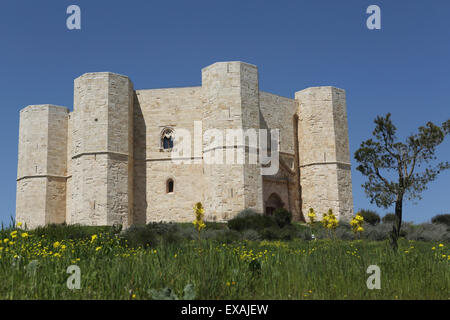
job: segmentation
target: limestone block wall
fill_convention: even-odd
[[[258,71],[255,66],[239,62],[220,62],[207,67],[202,70],[202,84],[205,101],[203,112],[204,130],[211,129],[217,129],[223,132],[227,129],[260,129],[259,104]],[[218,146],[210,140],[205,140],[203,145],[204,157],[209,153],[216,152],[222,147],[224,164],[204,164],[205,179],[208,189],[205,195],[205,210],[213,213],[218,220],[227,220],[244,208],[252,208],[260,212],[263,212],[262,189],[262,178],[259,164],[225,164],[227,149],[234,151],[240,148],[247,159],[249,150],[243,145],[238,145],[236,141],[228,141]]]
[[[183,88],[136,90],[136,97],[134,101],[134,180],[134,198],[135,202],[134,211],[135,221],[141,223],[153,221],[191,221],[193,217],[192,208],[195,203],[203,200],[203,190],[207,188],[203,182],[203,170],[201,164],[201,133],[199,137],[200,147],[195,155],[194,142],[194,122],[197,121],[201,131],[203,100],[201,87],[187,87]],[[187,130],[191,138],[191,153],[185,155],[180,152],[180,157],[174,160],[183,160],[183,163],[175,163],[172,159],[172,153],[161,148],[161,134],[165,128],[174,129],[175,143],[181,139],[181,130]],[[167,179],[173,179],[175,192],[168,194],[166,190]]]
[[[241,98],[241,114],[242,128],[245,130],[254,130],[258,132],[261,127],[260,108],[260,98],[258,70],[256,66],[245,63],[240,63],[240,74],[241,80],[240,84],[241,90],[240,94]],[[244,207],[253,209],[258,212],[263,212],[263,178],[261,174],[261,163],[252,164],[248,161],[249,153],[257,153],[257,150],[245,148],[245,162],[243,166],[244,174]],[[244,208],[237,210],[232,213],[235,215]]]
[[[147,185],[147,201],[148,205],[146,222],[170,221],[187,222],[191,222],[194,220],[193,207],[196,202],[203,201],[202,195],[206,187],[203,181],[203,169],[201,164],[193,164],[188,166],[187,164],[174,164],[169,161],[147,161],[147,178],[149,182]],[[168,193],[166,187],[167,179],[172,179],[174,183],[174,187],[173,192]],[[205,213],[209,218],[209,211]]]
[[[119,223],[127,226],[132,216],[133,204],[132,164],[133,150],[133,126],[132,122],[133,98],[134,94],[131,81],[125,76],[109,73],[89,73],[75,79],[74,106],[72,128],[72,157],[71,210],[69,220],[73,223],[100,225]]]
[[[302,192],[303,212],[307,212],[311,206],[321,215],[330,209],[341,218],[348,218],[353,214],[348,138],[347,122],[344,90],[331,87],[315,87],[300,91],[295,94],[299,109],[299,120],[298,124],[300,169]]]
[[[67,132],[68,108],[51,105],[35,105],[24,108],[20,113],[19,136],[18,171],[17,180],[16,220],[23,223],[32,228],[50,223],[61,223],[65,221],[66,207],[67,146]]]
[[[293,116],[297,113],[296,100],[269,93],[260,91],[260,108],[264,125],[261,127],[266,127],[270,129],[280,129],[280,152],[286,153],[294,155],[294,133],[292,125],[293,123]]]

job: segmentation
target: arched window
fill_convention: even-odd
[[[174,134],[173,129],[169,128],[165,128],[162,132],[161,135],[161,149],[164,150],[169,151],[173,148]]]
[[[173,193],[174,191],[174,183],[173,179],[168,179],[166,183],[166,193]]]

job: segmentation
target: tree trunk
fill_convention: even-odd
[[[402,220],[402,210],[403,194],[401,193],[397,195],[397,199],[395,203],[395,218],[391,239],[391,244],[394,250],[397,250],[398,246],[397,242],[399,237],[400,237],[400,233]]]

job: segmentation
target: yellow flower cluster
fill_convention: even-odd
[[[198,231],[199,233],[203,228],[207,227],[206,226],[203,220],[204,216],[204,209],[201,202],[199,202],[195,204],[193,209],[194,211],[195,216],[195,220],[193,222],[194,225]]]
[[[328,214],[324,214],[322,219],[321,222],[324,227],[328,229],[335,229],[338,225],[338,221],[336,217],[333,213],[331,209],[329,209]]]
[[[316,215],[313,208],[310,208],[309,211],[308,215],[309,219],[309,223],[311,223],[311,224],[315,222]]]
[[[364,228],[362,226],[364,219],[360,212],[358,212],[355,217],[351,220],[350,224],[352,228],[352,230],[355,234],[359,233],[360,235],[364,230]]]

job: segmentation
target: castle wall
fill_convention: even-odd
[[[271,129],[280,129],[280,152],[291,154],[294,155],[294,133],[292,124],[294,115],[297,111],[295,100],[269,93],[260,91],[260,108],[264,123],[264,127]]]
[[[191,161],[191,157],[201,157],[201,152],[194,154],[194,121],[202,122],[203,95],[201,86],[181,88],[145,90],[136,90],[136,97],[134,105],[134,154],[135,162],[134,169],[135,181],[134,185],[135,215],[136,222],[143,223],[153,221],[192,221],[193,217],[192,207],[197,201],[203,201],[203,191],[208,187],[204,185],[202,165],[194,162],[200,159],[192,159],[192,163],[175,163],[171,160],[172,152],[161,149],[161,133],[166,128],[172,128],[175,133],[175,140],[180,139],[180,135],[177,136],[177,130],[188,130],[191,136],[191,155],[180,154],[180,160]],[[174,193],[167,193],[166,185],[169,178],[174,180]]]
[[[51,223],[83,224],[87,225],[142,224],[154,221],[193,221],[193,204],[200,201],[205,205],[205,219],[219,221],[228,220],[247,207],[262,213],[271,194],[276,193],[297,220],[303,220],[300,207],[305,214],[311,206],[321,215],[330,208],[342,218],[349,218],[353,211],[353,207],[345,91],[331,87],[310,88],[297,92],[294,99],[259,91],[258,67],[242,62],[219,62],[202,69],[202,86],[179,88],[133,90],[133,85],[127,77],[106,72],[85,74],[74,81],[74,111],[70,114],[66,108],[48,105],[30,106],[21,111],[20,123],[16,218],[31,227]],[[261,176],[261,164],[249,164],[249,157],[259,150],[247,146],[247,141],[227,140],[227,130],[255,130],[256,137],[259,129],[280,129],[280,170],[271,176]],[[162,131],[168,128],[174,130],[175,142],[174,151],[179,149],[184,129],[191,136],[190,154],[180,154],[176,160],[172,158],[173,154],[161,146]],[[219,142],[204,134],[210,129],[219,130],[224,140]],[[222,163],[207,163],[211,155],[221,155]],[[174,183],[174,192],[168,192],[167,183],[170,178]],[[234,164],[226,163],[228,153],[235,155]],[[236,162],[236,154],[244,154],[245,163]]]
[[[187,222],[191,222],[194,220],[193,207],[196,202],[203,201],[203,193],[206,187],[203,181],[203,169],[201,164],[174,164],[169,161],[147,161],[147,168],[147,201],[148,205],[146,222],[170,221]],[[168,193],[166,187],[166,181],[171,178],[174,182],[174,189],[172,193]]]

